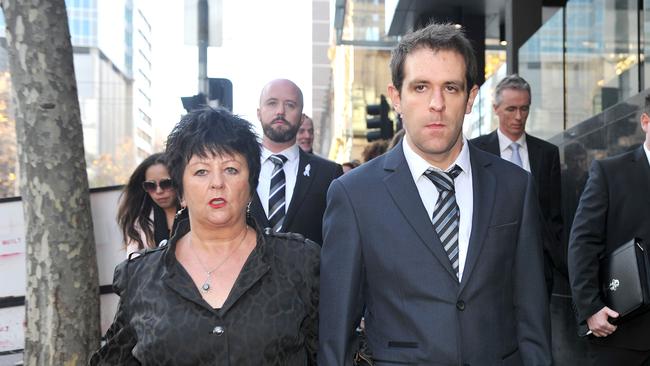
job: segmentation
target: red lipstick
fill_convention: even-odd
[[[210,200],[209,205],[209,206],[215,209],[218,209],[224,207],[227,203],[228,202],[224,199],[222,198],[217,198]]]

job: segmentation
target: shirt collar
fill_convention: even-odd
[[[411,147],[408,141],[405,138],[402,144],[406,161],[408,165],[415,182],[430,168],[437,170],[440,170],[429,163],[415,152]],[[463,135],[462,140],[462,148],[457,158],[445,171],[449,171],[454,165],[458,165],[462,170],[462,174],[471,174],[471,165],[467,139]]]
[[[505,134],[504,135],[500,129],[501,128],[497,128],[497,132],[499,143],[500,148],[500,152],[502,152],[509,148],[509,146],[513,143],[511,142],[516,142],[519,144],[520,148],[527,149],[526,139],[526,135],[525,133],[520,136],[520,138],[515,141],[510,140]]]
[[[650,150],[646,144],[645,143],[644,141],[643,146],[644,150],[649,164],[650,164]]]
[[[287,162],[293,161],[299,159],[299,145],[295,144],[290,147],[278,153],[277,154],[283,155],[287,158]],[[274,153],[267,149],[266,147],[262,146],[261,159],[262,163],[266,162],[271,155],[275,155],[276,153]]]

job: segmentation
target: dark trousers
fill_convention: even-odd
[[[650,350],[641,351],[621,348],[598,345],[591,343],[589,351],[589,357],[590,365],[595,366],[645,366],[650,365]]]

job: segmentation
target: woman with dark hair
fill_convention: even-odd
[[[155,248],[162,242],[170,237],[176,212],[180,207],[174,187],[168,171],[165,158],[162,153],[156,153],[146,158],[136,167],[122,193],[117,218],[118,224],[122,233],[128,256],[133,252],[147,248]]]
[[[260,146],[251,124],[225,110],[208,108],[186,114],[168,136],[167,149],[171,176],[176,185],[182,206],[187,208],[188,218],[179,222],[178,228],[167,246],[143,254],[121,264],[116,268],[113,286],[121,298],[116,316],[106,335],[106,343],[92,358],[91,365],[312,365],[316,365],[319,273],[319,246],[297,234],[261,231],[246,211],[255,192],[260,170]]]

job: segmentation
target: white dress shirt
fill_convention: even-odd
[[[519,153],[521,158],[522,164],[522,168],[531,173],[530,166],[529,157],[526,140],[526,134],[524,133],[518,140],[514,141],[511,140],[500,131],[500,129],[497,129],[498,138],[501,158],[511,162],[513,151],[510,146],[513,142],[517,142],[519,145]]]
[[[650,163],[650,150],[646,144],[644,142],[643,147],[645,151],[646,156],[648,160],[649,165]]]
[[[287,212],[290,205],[293,193],[296,183],[299,164],[299,146],[296,144],[277,154],[284,155],[287,159],[283,166],[286,184],[285,189],[285,213]],[[268,159],[274,153],[262,146],[261,159],[261,167],[257,190],[257,192],[266,215],[268,218],[268,206],[271,176],[276,164]]]
[[[450,165],[445,171],[449,171],[454,165],[458,165],[463,171],[454,179],[455,192],[455,196],[460,212],[458,244],[459,244],[459,282],[462,278],[463,272],[468,250],[472,225],[473,203],[473,190],[471,165],[467,139],[463,136],[463,145],[460,153],[455,162]],[[425,208],[433,226],[433,214],[436,203],[438,199],[439,193],[433,182],[423,174],[430,168],[440,171],[440,169],[433,167],[413,150],[407,140],[404,138],[403,148],[405,157],[422,202]]]

